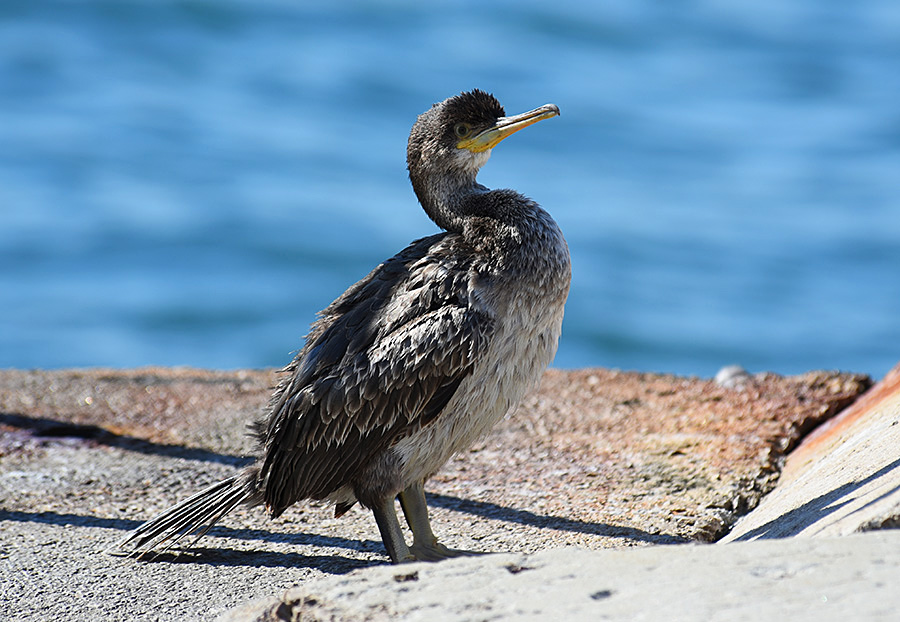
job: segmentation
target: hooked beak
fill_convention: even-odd
[[[533,110],[518,115],[499,118],[494,125],[480,132],[474,136],[464,139],[457,143],[457,148],[466,149],[474,153],[480,153],[488,150],[512,134],[528,126],[543,120],[560,115],[559,108],[554,104],[547,104]]]

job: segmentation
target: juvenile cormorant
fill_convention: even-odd
[[[269,404],[266,418],[255,426],[260,446],[258,461],[241,472],[200,492],[140,526],[118,545],[136,555],[168,542],[167,549],[188,533],[201,535],[238,504],[263,505],[274,518],[303,498],[334,502],[337,517],[358,502],[371,509],[392,562],[439,559],[461,554],[438,543],[430,527],[423,485],[453,454],[470,446],[508,412],[537,381],[555,354],[570,281],[569,252],[561,231],[551,217],[533,201],[512,190],[491,190],[477,183],[476,176],[496,144],[519,129],[560,113],[552,103],[510,118],[493,95],[475,89],[447,99],[419,116],[410,133],[407,155],[410,180],[422,207],[443,232],[418,240],[376,268],[319,314],[302,350],[287,368]],[[394,507],[397,496],[414,537],[408,548]]]

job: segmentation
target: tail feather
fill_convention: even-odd
[[[134,539],[141,536],[137,544],[139,547],[152,540],[157,536],[167,533],[171,536],[190,526],[199,526],[204,520],[210,511],[218,506],[221,498],[231,489],[227,487],[230,482],[226,481],[216,484],[212,489],[207,489],[176,505],[146,523],[137,529],[132,537]]]
[[[215,484],[182,501],[141,525],[116,544],[115,548],[127,552],[131,555],[141,557],[164,544],[159,553],[165,552],[186,536],[195,534],[191,546],[210,530],[216,522],[242,502],[251,502],[255,494],[247,487],[245,478],[236,475]]]

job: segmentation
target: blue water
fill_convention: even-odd
[[[709,376],[725,363],[786,373],[833,367],[881,376],[900,359],[900,7],[896,0],[613,1],[417,2],[304,4],[290,0],[4,0],[0,5],[0,367],[181,365],[227,368],[283,365],[300,345],[314,314],[385,257],[436,229],[415,203],[405,172],[405,139],[417,114],[444,97],[475,86],[496,93],[511,114],[553,101],[563,113],[504,141],[480,175],[486,186],[515,188],[538,200],[555,216],[568,238],[575,268],[557,367],[596,365]]]

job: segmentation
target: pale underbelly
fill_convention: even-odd
[[[394,445],[393,450],[399,456],[404,487],[420,479],[430,477],[454,454],[468,448],[483,436],[519,402],[526,392],[536,386],[555,353],[560,332],[562,313],[561,308],[559,314],[553,314],[547,325],[530,330],[510,329],[498,335],[491,350],[485,358],[460,385],[455,395],[435,421]]]

